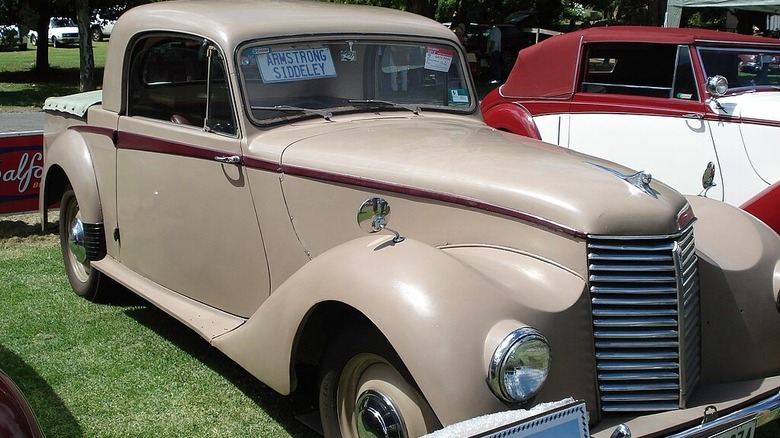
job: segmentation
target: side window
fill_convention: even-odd
[[[631,95],[655,97],[671,97],[677,57],[677,46],[659,44],[637,43],[601,43],[589,45],[586,54],[586,67],[580,89],[581,92]]]
[[[698,100],[698,92],[689,49],[688,46],[679,46],[678,50],[677,63],[675,71],[673,97],[677,99],[692,100]]]
[[[229,135],[235,135],[235,120],[223,60],[218,51],[207,41],[184,37],[159,36],[145,38],[137,43],[131,58],[128,115],[146,117],[181,124],[194,126]]]
[[[225,64],[220,52],[215,49],[211,49],[210,54],[208,82],[208,96],[205,127],[209,131],[233,136],[237,134],[235,116],[230,91],[227,80],[228,76],[225,69]]]

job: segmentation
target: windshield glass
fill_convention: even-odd
[[[780,50],[776,50],[748,48],[699,48],[699,50],[706,76],[711,77],[718,75],[724,76],[728,80],[729,90],[744,91],[770,86],[780,86]]]
[[[77,27],[77,26],[73,20],[68,18],[52,18],[51,21],[51,28],[72,27]]]
[[[453,46],[427,42],[384,42],[344,39],[329,41],[303,42],[269,45],[251,45],[243,47],[238,54],[245,103],[254,121],[260,124],[275,123],[301,117],[330,117],[337,113],[365,111],[400,111],[417,113],[429,110],[460,111],[475,111],[476,99],[468,78],[463,72],[460,54]]]

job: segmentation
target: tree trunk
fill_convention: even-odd
[[[90,29],[91,22],[90,17],[90,13],[89,0],[77,0],[76,2],[79,33],[79,49],[80,61],[79,90],[83,92],[95,90],[96,88],[94,77],[95,72],[93,48]]]
[[[49,70],[48,47],[48,28],[50,17],[46,14],[40,14],[35,27],[37,33],[36,52],[36,59],[34,71],[37,73],[44,73]]]

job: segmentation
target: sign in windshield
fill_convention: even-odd
[[[267,83],[314,79],[337,76],[329,48],[317,48],[298,50],[291,50],[275,51],[267,49],[257,49],[257,62],[263,82]]]

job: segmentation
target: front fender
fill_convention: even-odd
[[[536,139],[541,140],[541,135],[531,113],[522,105],[515,103],[502,103],[491,107],[483,113],[483,119],[491,127]]]
[[[278,288],[241,328],[212,340],[213,344],[275,390],[285,394],[291,391],[291,365],[296,337],[309,311],[320,303],[333,301],[347,304],[367,317],[388,339],[443,424],[448,424],[478,415],[508,408],[493,396],[486,383],[486,358],[507,333],[499,334],[495,327],[524,327],[526,317],[542,330],[552,331],[551,347],[584,360],[561,361],[556,372],[551,371],[551,378],[559,381],[542,390],[536,401],[556,400],[571,394],[572,387],[568,372],[584,376],[587,385],[593,384],[592,367],[582,365],[592,361],[591,348],[582,348],[584,338],[590,342],[590,328],[583,280],[572,273],[538,259],[528,271],[516,265],[511,270],[495,267],[483,272],[474,260],[485,260],[482,256],[467,257],[468,248],[455,255],[408,238],[403,243],[393,244],[388,236],[369,236],[343,244],[314,259]],[[532,303],[523,304],[522,294],[513,294],[506,288],[523,286],[522,278],[531,271],[550,282],[527,283],[527,295],[547,295],[548,299],[538,298]],[[493,281],[484,275],[500,272],[514,277]],[[566,364],[572,364],[577,368],[571,371]],[[564,327],[563,319],[572,322]],[[562,324],[555,328],[554,319]]]
[[[98,186],[91,154],[87,143],[80,133],[73,130],[66,130],[59,134],[50,145],[45,148],[44,165],[39,200],[40,211],[45,215],[48,206],[58,202],[67,184],[71,185],[76,195],[83,222],[97,224],[103,222]]]
[[[780,286],[780,237],[757,219],[741,210],[720,202],[701,197],[689,196],[689,200],[698,219],[695,229],[701,291],[702,383],[718,383],[759,378],[780,373],[780,317],[777,310],[778,292]]]

